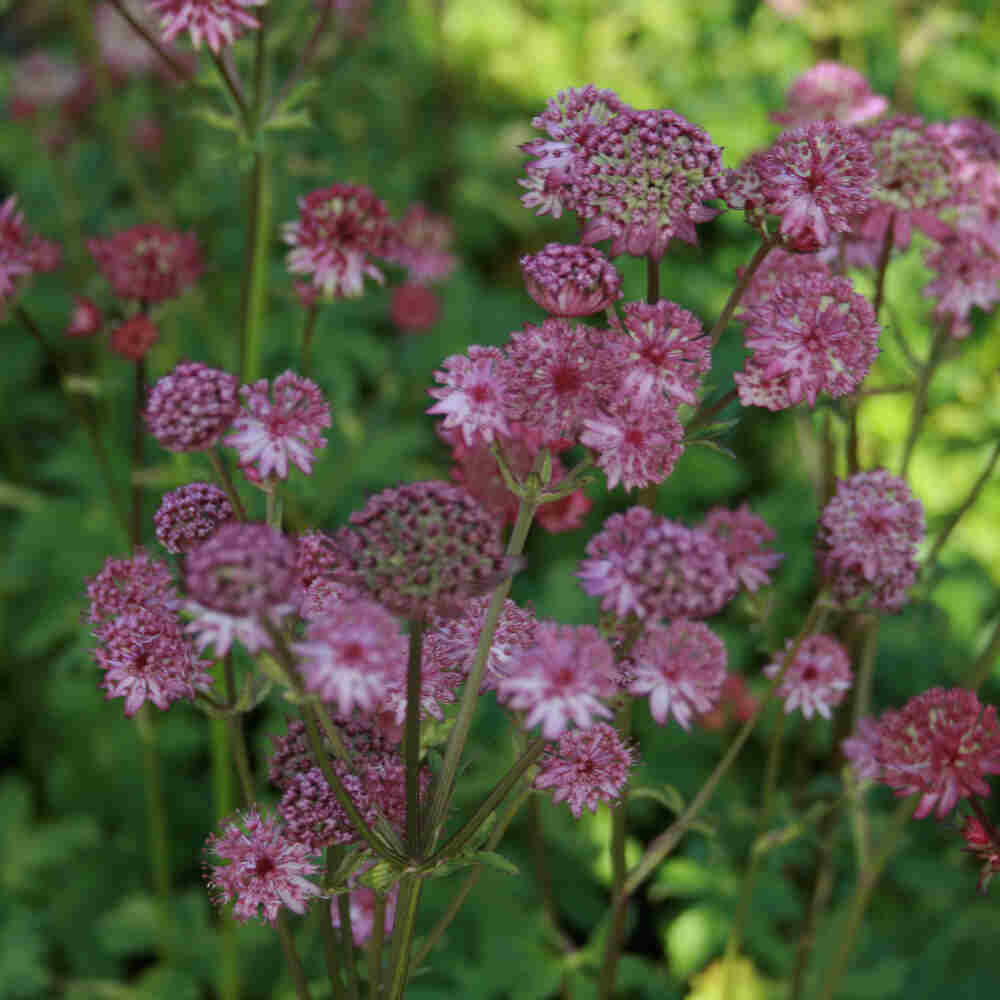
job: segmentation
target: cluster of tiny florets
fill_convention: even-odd
[[[118,325],[110,334],[110,348],[118,356],[131,361],[141,361],[159,339],[159,331],[156,325],[147,315],[140,313]]]
[[[447,430],[454,428],[460,433],[466,445],[489,444],[497,438],[509,436],[511,431],[508,421],[509,404],[503,362],[503,353],[497,348],[472,345],[466,355],[452,355],[445,359],[440,370],[433,374],[441,386],[429,389],[429,394],[438,401],[427,409],[427,413],[444,415],[443,427]]]
[[[859,473],[839,483],[835,495],[827,504],[820,518],[818,543],[820,568],[838,600],[848,602],[866,594],[872,606],[890,612],[898,611],[906,601],[906,592],[915,580],[917,572],[916,551],[924,533],[923,508],[905,482],[882,469]]]
[[[551,243],[538,253],[522,257],[520,262],[526,289],[535,302],[547,312],[556,317],[570,317],[591,315],[602,311],[621,296],[621,277],[616,269],[598,249],[591,247]]]
[[[764,520],[750,511],[745,503],[737,511],[718,507],[710,510],[701,528],[719,543],[725,554],[730,571],[738,580],[741,586],[752,593],[771,583],[770,573],[783,561],[784,555],[766,549],[765,545],[775,539],[775,533]]]
[[[182,233],[168,230],[157,224],[144,224],[117,233],[107,238],[93,238],[88,241],[88,249],[115,294],[121,298],[146,303],[159,303],[176,297],[197,280],[202,271],[201,256],[197,240],[193,233]]]
[[[194,482],[165,493],[154,518],[157,538],[166,550],[174,554],[184,553],[204,542],[223,524],[235,518],[234,511],[231,503],[223,490],[212,484],[204,482]]]
[[[86,581],[86,590],[89,606],[87,621],[95,624],[102,623],[135,607],[146,607],[156,605],[175,607],[179,600],[175,591],[169,568],[164,562],[152,559],[144,550],[139,549],[128,559],[109,557],[98,574]]]
[[[827,635],[812,635],[801,641],[793,661],[787,668],[777,690],[778,697],[783,699],[786,715],[797,709],[808,719],[817,714],[827,719],[831,718],[831,710],[842,702],[851,685],[853,677],[847,652],[837,640]],[[772,678],[781,673],[787,653],[794,647],[794,639],[786,642],[785,652],[777,654],[772,662],[764,668],[765,675]]]
[[[446,279],[456,268],[458,259],[449,251],[454,240],[454,228],[448,218],[433,214],[422,203],[414,203],[390,231],[385,258],[407,270],[407,281],[418,286]]]
[[[60,261],[61,251],[58,245],[46,241],[31,233],[24,224],[23,214],[17,210],[17,195],[11,195],[0,204],[0,310],[6,301],[12,299],[19,285],[33,273],[53,269]]]
[[[161,34],[164,41],[169,42],[182,32],[187,31],[195,48],[200,48],[203,39],[212,51],[218,53],[222,48],[233,44],[244,30],[259,28],[259,22],[248,8],[264,5],[268,0],[148,0],[150,8],[161,17]]]
[[[235,375],[195,362],[182,362],[171,372],[157,381],[149,395],[144,414],[149,431],[165,449],[175,452],[201,451],[212,447],[230,426],[239,411],[239,381]]]

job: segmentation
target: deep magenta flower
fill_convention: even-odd
[[[605,723],[597,723],[587,729],[570,730],[563,733],[556,744],[548,748],[539,761],[539,769],[532,785],[538,789],[550,789],[554,802],[566,802],[574,816],[578,818],[585,807],[594,813],[599,802],[615,803],[620,798],[635,761],[634,750],[625,744],[614,727]]]
[[[150,8],[161,17],[161,30],[163,42],[172,42],[182,31],[187,31],[195,48],[200,48],[203,38],[214,52],[218,53],[222,48],[233,44],[238,36],[245,30],[259,28],[259,22],[248,8],[264,5],[268,0],[148,0]]]
[[[111,332],[110,343],[111,351],[126,360],[137,361],[142,360],[159,339],[159,330],[150,318],[141,313],[120,324]]]
[[[248,811],[231,818],[221,834],[209,836],[206,848],[220,863],[211,865],[207,873],[208,883],[217,903],[235,902],[233,915],[241,924],[260,915],[272,925],[284,906],[298,914],[304,913],[311,897],[321,895],[321,889],[309,879],[317,874],[317,866],[311,859],[312,852],[306,845],[291,842],[274,817],[262,818],[253,805]]]
[[[472,345],[466,355],[452,355],[444,360],[442,369],[433,374],[442,387],[429,389],[429,394],[438,401],[427,409],[427,413],[444,415],[443,428],[459,430],[466,445],[488,444],[498,437],[508,437],[512,433],[508,421],[509,398],[502,352],[497,348]]]
[[[663,726],[671,714],[682,728],[689,729],[693,717],[709,712],[718,704],[726,674],[727,655],[724,643],[704,624],[680,618],[665,627],[658,624],[647,625],[631,651],[625,666],[629,677],[628,691],[633,694],[649,695],[651,715]]]
[[[441,312],[440,302],[434,291],[420,284],[408,283],[393,289],[390,310],[392,322],[401,330],[408,332],[420,332],[430,329],[438,322]]]
[[[751,512],[745,503],[737,511],[716,507],[710,510],[701,528],[720,544],[725,553],[729,569],[747,591],[754,592],[771,583],[770,573],[779,565],[784,558],[782,554],[767,550],[764,546],[775,538],[775,533],[763,519]]]
[[[184,553],[204,542],[223,524],[234,518],[234,510],[225,492],[215,485],[205,482],[194,482],[165,493],[154,517],[157,538],[167,551],[177,554]]]
[[[522,257],[520,262],[527,292],[545,311],[556,317],[573,317],[590,315],[600,312],[622,296],[621,277],[616,269],[598,249],[591,247],[550,243],[540,252]]]
[[[853,291],[849,280],[817,274],[803,276],[797,282],[781,281],[767,301],[744,309],[745,342],[754,352],[746,361],[743,373],[734,375],[741,403],[779,410],[806,400],[812,406],[822,391],[836,398],[853,392],[862,383],[877,356],[880,330],[870,301]]]
[[[797,709],[809,720],[815,713],[827,719],[831,718],[831,710],[842,702],[851,685],[853,677],[847,652],[837,640],[827,635],[812,635],[803,640],[777,691],[777,696],[783,699],[786,715]],[[776,654],[774,660],[764,668],[764,675],[773,678],[779,673],[795,640],[790,638],[786,643],[785,652]]]
[[[327,296],[349,298],[362,296],[364,278],[369,277],[380,283],[384,282],[383,274],[370,258],[386,256],[393,240],[387,206],[367,187],[339,183],[312,192],[299,200],[299,218],[283,225],[283,238],[293,249],[288,253],[287,266],[291,274],[310,274],[315,285]]]
[[[322,431],[332,425],[330,408],[318,386],[311,380],[287,371],[276,378],[270,395],[268,379],[261,379],[240,389],[243,406],[233,423],[234,430],[224,442],[238,451],[240,464],[247,467],[257,463],[257,474],[262,479],[269,477],[287,479],[290,461],[307,475],[311,474],[314,454],[327,443]]]
[[[137,549],[131,558],[108,557],[99,573],[85,582],[89,606],[87,621],[95,624],[104,622],[136,608],[160,606],[175,608],[179,602],[168,567],[163,561],[151,559],[143,549]]]
[[[777,122],[794,126],[822,119],[834,119],[848,125],[855,125],[877,117],[888,109],[888,99],[874,93],[866,77],[851,67],[832,61],[821,61],[796,78],[786,96],[787,110],[772,113],[771,118]]]
[[[526,730],[540,724],[544,739],[553,740],[568,729],[571,722],[581,729],[589,728],[597,717],[610,717],[613,713],[601,700],[614,696],[618,691],[614,659],[610,646],[595,627],[560,625],[551,621],[537,624],[534,646],[516,650],[508,662],[506,673],[497,680],[497,697],[511,708],[528,712],[522,724]]]
[[[177,297],[198,279],[203,269],[199,246],[195,234],[172,231],[154,223],[140,225],[105,238],[91,238],[86,244],[99,269],[113,290],[120,298],[155,304]]]
[[[182,362],[170,373],[157,381],[149,396],[144,415],[149,431],[165,449],[175,452],[201,451],[212,447],[232,423],[239,411],[238,380],[235,375],[195,362]]]
[[[924,535],[923,507],[903,481],[882,468],[860,473],[839,482],[835,494],[825,507],[820,519],[818,540],[820,569],[839,601],[848,602],[866,594],[872,607],[891,612],[900,610],[906,600],[906,591],[914,583],[917,573],[916,550]]]
[[[717,613],[737,593],[738,583],[730,570],[723,547],[706,532],[672,522],[643,507],[635,506],[623,513],[610,515],[600,532],[591,538],[577,573],[585,592],[602,599],[601,607],[622,619],[633,613],[639,618],[707,618]]]
[[[103,325],[103,314],[97,305],[90,299],[79,296],[74,296],[74,303],[66,333],[69,337],[89,337],[99,332]]]

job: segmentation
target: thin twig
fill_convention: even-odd
[[[122,0],[110,0],[118,12],[127,22],[137,34],[141,36],[169,67],[173,74],[181,81],[187,81],[190,75],[187,69],[180,63],[173,56],[150,32],[147,28],[130,13]]]

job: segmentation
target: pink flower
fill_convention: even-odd
[[[634,751],[623,743],[616,729],[605,723],[597,723],[587,729],[566,731],[560,736],[557,744],[547,749],[539,762],[539,769],[533,783],[536,789],[552,789],[554,802],[567,802],[574,817],[579,818],[584,807],[594,813],[600,801],[614,803],[620,798],[635,760]]]
[[[116,327],[111,334],[110,345],[113,352],[126,360],[139,361],[143,359],[159,338],[158,327],[145,315],[140,313]]]
[[[445,217],[433,214],[422,203],[413,203],[402,220],[397,223],[389,241],[389,247],[385,255],[387,259],[407,269],[407,282],[419,285],[443,280],[450,276],[457,265],[457,259],[449,251],[454,239],[454,232],[451,222]]]
[[[593,725],[595,717],[610,717],[613,712],[599,699],[612,697],[617,691],[614,658],[610,647],[593,626],[566,626],[544,621],[537,626],[535,646],[515,651],[508,665],[506,675],[498,678],[497,689],[499,699],[514,710],[528,710],[523,725],[526,730],[540,724],[545,739],[554,740],[569,727],[570,721],[583,730]]]
[[[239,411],[238,380],[235,375],[194,362],[181,362],[172,372],[158,380],[149,395],[144,414],[149,431],[165,449],[175,452],[201,451],[212,447],[229,427]]]
[[[866,593],[873,607],[892,612],[900,610],[906,600],[906,591],[915,581],[917,572],[916,551],[924,533],[923,509],[905,482],[882,469],[875,469],[839,482],[834,496],[825,507],[820,519],[818,543],[821,573],[830,583],[838,600],[846,603]]]
[[[751,280],[740,301],[741,308],[745,309],[766,303],[783,283],[797,284],[800,280],[816,275],[829,276],[830,271],[821,254],[795,253],[776,248],[769,252]],[[738,270],[742,277],[742,269]]]
[[[961,831],[966,844],[966,850],[975,856],[981,863],[978,887],[981,892],[986,892],[991,881],[1000,871],[1000,839],[995,828],[988,829],[975,817],[967,816]]]
[[[709,712],[718,704],[726,674],[727,653],[723,642],[704,624],[680,618],[665,627],[658,624],[648,624],[631,651],[626,665],[630,680],[628,687],[630,694],[649,695],[651,715],[663,726],[671,713],[683,729],[689,729],[693,717]]]
[[[923,288],[923,295],[938,298],[933,315],[956,337],[965,337],[970,331],[968,320],[973,306],[989,313],[1000,299],[1000,248],[972,231],[965,230],[944,241],[926,255],[926,263],[938,276]]]
[[[57,246],[41,239],[29,231],[24,224],[23,213],[17,211],[17,195],[11,195],[0,204],[0,314],[5,303],[13,298],[21,283],[34,272],[50,270],[58,264],[61,251]]]
[[[875,780],[879,778],[881,767],[878,760],[879,723],[873,718],[868,717],[860,719],[853,735],[841,742],[842,754],[850,763],[858,778],[864,780]]]
[[[742,405],[782,409],[806,400],[812,406],[821,392],[837,397],[851,393],[862,383],[877,356],[880,330],[868,299],[854,292],[847,279],[814,275],[801,277],[796,283],[780,282],[768,301],[744,309],[743,319],[746,324],[744,340],[754,353],[747,359],[743,373],[734,376]]]
[[[601,252],[592,247],[551,243],[538,253],[522,257],[520,262],[528,294],[545,310],[556,317],[573,317],[591,315],[603,310],[622,295],[620,274]]]
[[[425,412],[445,415],[443,427],[447,429],[455,428],[459,430],[466,445],[470,446],[480,443],[488,444],[498,437],[509,437],[511,432],[507,417],[509,402],[502,352],[496,348],[472,345],[466,355],[452,355],[443,361],[443,369],[433,374],[442,387],[427,390],[437,401]]]
[[[311,474],[314,453],[326,445],[322,431],[332,425],[330,409],[319,387],[312,381],[287,371],[274,380],[273,394],[269,396],[267,378],[241,388],[243,407],[233,423],[235,429],[224,442],[238,451],[240,464],[246,466],[258,463],[257,472],[262,480],[270,476],[281,479],[288,478],[289,461],[307,475]]]
[[[71,337],[88,337],[98,333],[103,325],[103,314],[96,304],[90,299],[79,296],[74,296],[74,304],[66,334]]]
[[[170,491],[164,495],[154,517],[157,538],[168,552],[179,554],[190,550],[209,538],[220,525],[234,519],[234,510],[224,491],[210,483],[195,482]]]
[[[739,509],[735,511],[717,507],[710,510],[701,529],[717,540],[724,550],[730,570],[744,588],[752,593],[771,583],[770,572],[778,566],[785,556],[764,549],[764,545],[775,538],[775,533],[763,519],[752,513],[744,503]]]
[[[349,714],[356,707],[367,713],[372,713],[386,693],[392,680],[402,671],[406,663],[408,644],[396,618],[372,600],[357,599],[330,607],[309,622],[305,641],[295,645],[294,649],[301,658],[301,669],[307,689],[317,692],[324,701],[334,703],[342,714]]]
[[[823,60],[796,78],[789,90],[786,98],[788,107],[787,111],[771,113],[772,120],[788,125],[800,125],[820,119],[835,119],[845,124],[855,125],[879,116],[888,108],[888,101],[884,96],[874,94],[867,79],[854,68],[835,62]]]
[[[190,619],[184,630],[200,653],[211,647],[217,660],[229,654],[234,642],[239,642],[249,653],[254,654],[265,649],[271,650],[273,644],[263,624],[265,620],[276,628],[280,627],[284,618],[293,611],[293,604],[286,602],[276,604],[265,612],[246,615],[234,614],[207,608],[195,601],[186,601],[183,609]]]
[[[375,924],[376,902],[376,894],[374,890],[362,886],[350,890],[348,894],[351,931],[355,947],[361,947],[367,943],[373,932]],[[389,891],[386,898],[384,914],[384,934],[389,936],[394,926],[394,919],[399,891],[398,884]],[[334,896],[330,905],[331,922],[334,927],[340,927],[340,918],[338,898]]]
[[[831,718],[831,710],[842,702],[852,683],[852,674],[847,653],[839,642],[828,635],[812,635],[803,640],[777,691],[778,696],[784,699],[786,715],[798,708],[808,720],[816,713],[827,719]],[[787,653],[794,644],[794,639],[788,639],[784,654],[776,654],[774,661],[764,668],[765,675],[772,678],[780,672]]]
[[[183,31],[187,31],[195,48],[200,48],[203,38],[214,52],[218,53],[222,48],[233,44],[238,36],[246,29],[258,29],[260,24],[247,8],[265,5],[268,0],[148,0],[150,9],[161,17],[161,31],[163,41],[170,42]]]
[[[430,329],[439,321],[441,310],[440,303],[435,293],[429,289],[419,284],[406,284],[394,289],[391,304],[391,317],[393,322],[399,329],[409,332],[418,332]]]
[[[203,269],[198,243],[194,234],[171,231],[155,223],[137,226],[117,233],[110,237],[89,239],[87,245],[99,269],[114,291],[120,298],[140,301],[147,304],[160,302],[175,298],[196,281]]]
[[[369,257],[386,257],[391,245],[392,230],[385,204],[367,187],[339,183],[312,192],[298,201],[300,212],[298,220],[286,223],[283,228],[284,241],[293,247],[287,257],[287,267],[292,274],[311,274],[313,282],[328,297],[358,297],[363,294],[363,277],[369,277],[382,284],[384,275]]]
[[[317,865],[309,858],[313,853],[307,846],[290,841],[274,817],[262,818],[254,806],[246,812],[235,816],[219,836],[210,836],[205,848],[223,863],[211,865],[208,883],[218,903],[235,901],[234,916],[241,924],[260,915],[273,925],[281,908],[286,907],[299,915],[304,913],[311,897],[321,895],[321,889],[308,879],[317,874]]]
[[[10,88],[10,111],[13,118],[32,118],[40,111],[57,110],[65,120],[79,117],[93,101],[95,96],[94,84],[84,69],[76,62],[48,50],[34,49],[14,63]]]
[[[169,73],[168,65],[119,12],[112,3],[102,2],[97,5],[93,15],[93,32],[102,58],[116,81],[153,71]],[[143,0],[126,0],[124,5],[133,18],[152,32],[155,32],[155,19]],[[181,53],[171,45],[171,53],[176,59]]]
[[[109,556],[98,575],[86,581],[86,590],[89,603],[88,622],[98,624],[140,607],[151,608],[157,606],[175,608],[179,602],[168,566],[160,560],[153,560],[143,549],[137,549],[129,560]]]

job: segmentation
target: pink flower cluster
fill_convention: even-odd
[[[806,720],[817,714],[827,719],[831,718],[831,710],[842,702],[852,683],[852,673],[847,652],[837,640],[828,635],[812,635],[802,641],[777,690],[778,697],[784,700],[786,715],[799,708]],[[777,654],[773,662],[764,667],[765,675],[772,678],[780,674],[787,654],[794,645],[794,640],[790,639],[786,643],[785,653]]]
[[[238,387],[240,382],[235,375],[195,362],[181,362],[172,372],[158,380],[149,395],[144,414],[149,431],[165,449],[175,452],[202,451],[212,447],[230,426],[239,411]]]
[[[0,204],[0,315],[6,302],[13,299],[20,285],[33,273],[51,270],[59,265],[61,258],[61,250],[58,245],[44,240],[30,232],[24,224],[23,214],[17,210],[17,195],[11,195]]]
[[[158,224],[152,223],[137,226],[105,238],[93,238],[88,241],[88,249],[114,292],[120,298],[150,304],[176,298],[200,276],[203,268],[198,242],[194,234],[168,230]]]
[[[222,48],[233,44],[238,36],[246,29],[257,29],[260,23],[248,8],[265,5],[268,0],[148,0],[150,9],[161,17],[161,27],[162,37],[165,42],[171,42],[182,32],[187,31],[195,48],[200,48],[202,40],[206,41],[213,52],[218,53]]]
[[[868,81],[861,73],[851,67],[831,61],[821,61],[796,78],[786,95],[787,109],[772,114],[772,120],[787,125],[796,126],[823,119],[833,119],[848,125],[856,125],[876,118],[887,110],[889,101],[883,96],[874,94]]]

